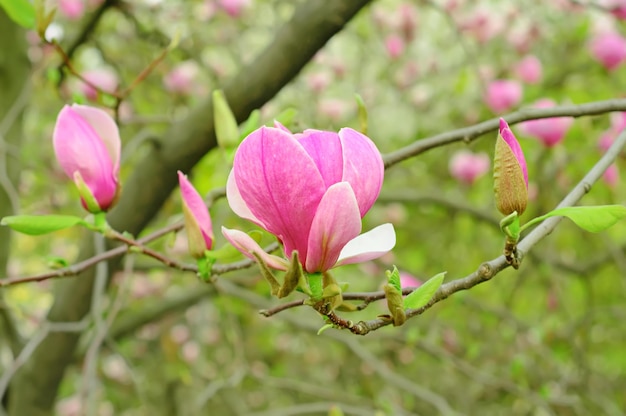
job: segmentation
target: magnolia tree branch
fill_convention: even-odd
[[[497,131],[499,127],[499,118],[495,118],[469,127],[454,130],[419,140],[403,148],[384,155],[383,158],[386,168],[435,148],[459,141],[471,142],[484,134]],[[626,111],[626,99],[615,99],[576,105],[557,106],[549,108],[524,108],[503,117],[510,126],[528,120],[563,116],[578,117],[596,115],[617,111]]]
[[[481,264],[477,270],[464,278],[457,279],[442,285],[427,305],[421,308],[407,311],[407,319],[420,315],[437,303],[445,299],[458,291],[467,290],[490,279],[509,266],[503,255]],[[617,138],[604,155],[562,201],[558,204],[556,208],[568,207],[576,204],[584,195],[590,191],[593,184],[600,179],[605,170],[614,162],[626,143],[626,129]],[[540,224],[524,238],[517,245],[520,259],[539,242],[550,234],[551,234],[563,217],[551,217]],[[370,321],[362,321],[350,328],[351,332],[361,335],[365,335],[372,331],[391,324],[389,319],[378,318]]]

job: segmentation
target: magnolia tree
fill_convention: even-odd
[[[405,1],[249,1],[147,2],[60,0],[54,4],[19,0],[0,2],[5,37],[2,82],[12,87],[2,102],[1,134],[6,168],[2,177],[3,273],[0,283],[1,349],[0,397],[4,397],[0,414],[207,414],[519,414],[621,414],[624,380],[607,388],[623,366],[618,318],[623,312],[624,245],[618,159],[626,138],[626,100],[617,97],[626,53],[624,2],[551,2],[529,13],[521,2]],[[596,305],[614,305],[609,314]]]

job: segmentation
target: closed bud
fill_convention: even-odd
[[[525,211],[528,200],[528,178],[527,167],[522,150],[517,140],[513,134],[505,120],[500,119],[500,130],[496,143],[494,159],[494,188],[496,204],[497,209],[504,215],[508,215],[516,211],[519,216]]]

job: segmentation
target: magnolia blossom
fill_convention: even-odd
[[[457,151],[450,160],[449,169],[452,176],[459,181],[469,185],[473,184],[476,180],[485,174],[490,169],[490,161],[489,156],[485,153],[476,153],[466,150]]]
[[[609,32],[601,33],[592,39],[589,45],[592,56],[604,66],[607,70],[615,70],[626,58],[626,39],[616,32]]]
[[[86,187],[97,203],[98,209],[90,206],[81,194],[82,203],[89,210],[95,212],[108,210],[114,204],[118,191],[118,179],[121,143],[118,129],[113,119],[105,111],[92,107],[74,104],[63,108],[58,116],[53,134],[53,143],[56,157],[67,176],[74,180],[80,189]]]
[[[603,174],[603,180],[609,187],[613,188],[618,185],[619,179],[619,172],[616,164],[614,162],[613,164],[609,166]]]
[[[236,18],[240,16],[243,12],[243,10],[249,6],[251,2],[250,0],[220,0],[219,3],[220,7],[230,16]]]
[[[417,288],[421,286],[422,282],[411,274],[407,272],[400,271],[399,274],[401,287],[404,288],[410,287],[413,288]]]
[[[367,137],[349,128],[343,128],[338,133],[306,129],[302,134],[292,134],[278,123],[277,128],[261,127],[246,137],[237,150],[227,185],[228,202],[235,213],[275,235],[283,245],[285,256],[289,259],[296,250],[305,271],[312,273],[326,271],[335,266],[374,259],[389,251],[395,244],[395,233],[391,224],[384,224],[360,236],[362,219],[377,199],[382,185],[384,169],[382,158],[374,143]],[[223,235],[246,256],[253,258],[254,252],[270,267],[286,271],[289,263],[283,258],[265,253],[253,239],[243,232],[222,228]]]
[[[85,11],[85,7],[84,0],[58,0],[58,9],[61,14],[70,20],[76,20],[80,19],[83,15]]]
[[[536,56],[532,55],[528,55],[518,62],[514,69],[517,76],[524,82],[528,84],[534,84],[538,83],[541,79],[542,75],[542,65],[540,60]]]
[[[105,92],[112,93],[116,90],[119,84],[118,77],[113,70],[106,68],[99,68],[91,70],[85,71],[80,75],[90,84],[80,81],[80,90],[88,100],[96,101],[98,96],[98,92],[94,87],[94,86]]]
[[[600,138],[598,143],[598,147],[602,152],[606,152],[612,144],[618,134],[622,132],[626,127],[626,112],[615,112],[610,114],[610,127],[604,132]]]
[[[404,53],[405,49],[405,43],[402,37],[396,34],[390,34],[385,40],[385,46],[388,56],[393,60],[397,59]]]
[[[561,142],[564,138],[568,130],[575,120],[571,117],[555,117],[551,118],[546,118],[527,121],[520,124],[520,130],[524,134],[538,139],[547,147],[552,147]],[[551,99],[541,99],[534,104],[534,107],[539,108],[547,108],[554,107],[556,104]]]
[[[484,97],[486,105],[495,113],[502,113],[508,111],[519,103],[522,98],[522,87],[520,83],[514,80],[493,80],[487,87],[486,95]]]
[[[182,172],[178,171],[179,185],[183,203],[183,210],[185,218],[185,225],[190,253],[196,258],[203,258],[205,250],[209,250],[212,248],[214,237],[212,229],[212,224],[208,209],[201,196]]]
[[[189,60],[190,61],[185,61],[179,64],[167,74],[163,79],[163,83],[167,91],[185,95],[193,93],[196,88],[195,81],[200,71],[198,65],[195,61]]]
[[[525,211],[528,200],[528,175],[527,166],[522,149],[505,120],[501,118],[500,125],[499,134],[497,138],[494,159],[494,188],[496,204],[497,209],[504,215],[508,215],[516,211],[519,216]]]

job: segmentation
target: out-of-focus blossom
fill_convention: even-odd
[[[485,97],[484,97],[486,105],[495,113],[502,113],[508,111],[520,103],[523,92],[521,84],[517,81],[513,80],[495,80],[488,84]]]
[[[471,185],[479,178],[488,172],[490,167],[490,161],[489,156],[485,153],[476,153],[466,150],[460,150],[455,153],[450,160],[449,167],[450,172],[453,177],[463,183]]]
[[[405,43],[402,37],[396,34],[391,34],[386,37],[385,42],[385,46],[388,56],[393,60],[397,59],[404,53],[405,49]]]
[[[235,18],[240,17],[243,12],[246,8],[250,6],[251,2],[250,0],[219,0],[219,4],[222,9],[229,15]]]
[[[552,147],[561,142],[574,121],[573,117],[555,117],[553,118],[548,118],[532,120],[521,123],[519,127],[520,131],[524,134],[538,139],[547,147]],[[553,107],[556,105],[551,99],[540,99],[533,106],[537,108],[548,108]]]
[[[306,78],[306,82],[308,87],[314,92],[319,94],[325,90],[332,81],[331,76],[326,72],[321,71],[310,74]]]
[[[486,43],[501,32],[504,27],[504,23],[501,18],[495,15],[489,10],[485,8],[478,8],[473,11],[472,14],[464,18],[459,24],[459,29],[474,38],[478,42],[482,44]]]
[[[601,6],[610,11],[611,14],[616,18],[620,20],[626,20],[626,0],[605,0],[598,3],[601,5]]]
[[[98,97],[98,91],[93,86],[100,88],[103,91],[109,93],[114,93],[118,86],[119,82],[116,73],[107,68],[99,68],[97,69],[85,71],[80,75],[92,85],[80,81],[80,89],[87,99],[92,101],[96,101]]]
[[[611,125],[601,136],[598,143],[598,147],[602,152],[606,152],[612,144],[615,139],[626,127],[626,112],[615,112],[610,114],[610,119]]]
[[[91,212],[107,211],[115,202],[118,192],[118,179],[121,143],[118,129],[113,119],[105,111],[92,107],[75,104],[71,106],[65,106],[58,115],[53,134],[53,144],[57,160],[67,176],[74,180],[80,190],[85,185],[99,207],[90,207],[81,194],[82,205]]]
[[[210,250],[212,248],[214,237],[212,229],[212,224],[208,209],[201,196],[182,172],[178,171],[179,185],[183,203],[183,209],[185,220],[185,228],[187,232],[189,249],[190,254],[196,258],[203,258],[206,250]]]
[[[528,200],[528,176],[527,165],[520,145],[505,120],[501,118],[499,133],[497,138],[494,159],[494,187],[496,206],[499,211],[504,215],[508,215],[516,211],[519,216],[525,211]]]
[[[399,5],[398,9],[397,9],[399,25],[398,29],[402,34],[405,41],[409,44],[415,37],[415,33],[417,28],[418,20],[416,8],[413,4],[407,2]]]
[[[282,127],[276,128],[261,127],[244,139],[236,153],[232,170],[227,183],[227,196],[229,204],[236,214],[255,223],[276,236],[283,245],[285,256],[291,259],[293,251],[297,251],[304,270],[311,273],[326,271],[335,266],[366,261],[379,257],[395,246],[395,235],[392,224],[384,224],[360,236],[362,219],[378,197],[382,184],[384,171],[382,158],[373,142],[365,136],[349,128],[343,128],[338,133],[308,129],[299,134],[292,134]],[[268,267],[285,270],[289,264],[285,259],[265,253],[253,239],[243,232],[222,228],[223,235],[247,257],[254,258],[253,253],[261,257]]]
[[[70,20],[76,20],[80,19],[83,15],[85,11],[85,7],[84,0],[58,0],[58,9],[59,13],[65,17]]]
[[[591,40],[589,46],[592,56],[604,66],[607,70],[615,70],[626,58],[626,39],[616,32],[611,31],[598,34]]]
[[[401,271],[402,272],[399,272],[401,287],[404,288],[410,287],[413,288],[417,288],[421,286],[422,282],[411,274],[410,273]]]
[[[318,113],[321,115],[326,117],[332,121],[335,122],[341,121],[346,115],[349,109],[349,106],[347,102],[343,100],[335,98],[324,98],[319,101],[318,106]]]
[[[184,95],[188,95],[197,90],[195,81],[200,71],[198,65],[195,61],[189,60],[180,63],[164,76],[163,81],[164,86],[168,91]]]
[[[532,55],[527,55],[520,61],[515,66],[514,70],[518,78],[524,82],[528,84],[536,84],[541,80],[542,76],[542,65],[540,61],[536,56]]]
[[[619,172],[616,164],[615,163],[611,165],[610,165],[604,173],[603,176],[603,180],[608,186],[612,188],[616,187],[619,182]]]

